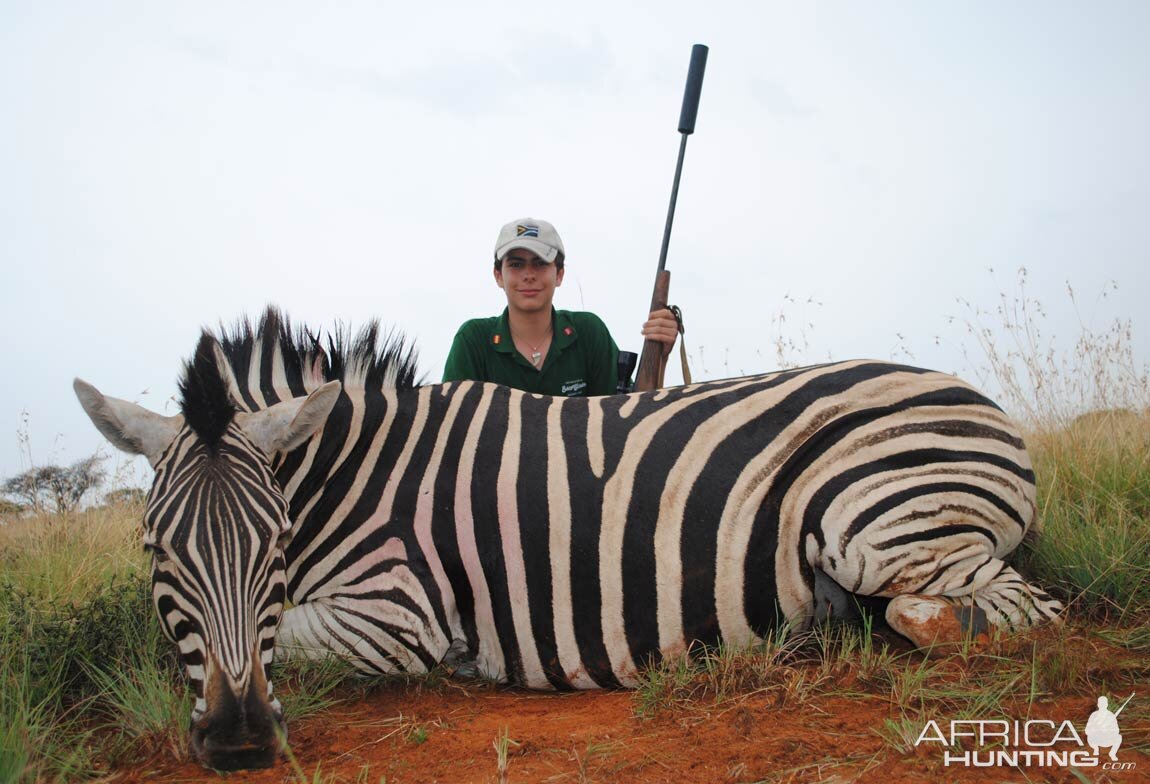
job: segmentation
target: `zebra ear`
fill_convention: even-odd
[[[165,450],[175,438],[185,421],[181,415],[165,416],[150,411],[136,404],[103,395],[98,389],[76,377],[73,384],[74,390],[83,408],[97,428],[113,445],[127,453],[144,455],[154,467]]]
[[[288,452],[302,444],[323,426],[341,393],[341,384],[337,381],[331,381],[313,391],[305,398],[297,398],[276,404],[266,409],[252,413],[240,412],[236,414],[236,422],[250,439],[269,455],[279,452]]]

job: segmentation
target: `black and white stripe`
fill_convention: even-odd
[[[196,697],[193,722],[207,712],[206,685],[211,673],[218,673],[239,694],[252,679],[255,666],[265,670],[270,665],[285,594],[284,561],[276,542],[286,519],[286,508],[279,492],[260,492],[276,486],[265,461],[240,432],[224,433],[210,459],[203,441],[189,427],[176,438],[158,469],[145,514],[145,545],[153,554],[153,597],[166,634],[180,647]],[[274,711],[280,712],[269,682],[265,694]]]
[[[235,421],[236,409],[216,366],[215,342],[205,337],[181,380],[183,425],[155,465],[156,473],[144,515],[144,545],[153,555],[153,598],[166,635],[178,645],[196,696],[193,723],[208,711],[209,683],[214,680],[241,696],[254,684],[263,684],[260,696],[277,716],[281,713],[265,669],[271,664],[277,626],[283,609],[286,590],[285,567],[280,537],[290,529],[286,503],[272,474],[267,456],[248,438]]]
[[[558,400],[475,382],[417,386],[412,356],[396,341],[380,341],[373,327],[354,340],[338,336],[325,352],[308,333],[294,333],[273,310],[259,324],[220,336],[232,395],[251,411],[310,392],[328,380],[343,381],[343,393],[319,435],[273,461],[294,528],[286,550],[288,597],[296,606],[284,613],[277,640],[284,654],[349,656],[366,670],[423,671],[437,664],[452,647],[465,650],[484,674],[536,688],[586,688],[631,685],[643,664],[700,642],[746,642],[815,614],[815,578],[821,573],[847,591],[876,596],[937,595],[982,608],[994,623],[1018,625],[1053,616],[1059,606],[1001,562],[1035,521],[1033,472],[1017,430],[996,405],[953,376],[881,362],[853,361],[627,396]]]

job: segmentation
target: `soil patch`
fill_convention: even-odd
[[[502,734],[509,738],[507,782],[754,782],[758,781],[965,782],[987,781],[1082,782],[1150,782],[1150,757],[1138,750],[1122,750],[1120,761],[1136,764],[1136,769],[1104,773],[1100,767],[1081,768],[1081,777],[1069,768],[979,769],[944,765],[941,745],[898,743],[888,724],[900,721],[899,709],[879,695],[823,695],[793,706],[778,693],[764,691],[716,703],[705,700],[646,718],[636,717],[633,692],[539,693],[447,682],[439,684],[394,684],[355,694],[320,715],[289,722],[294,766],[289,760],[270,770],[217,774],[190,763],[177,763],[166,750],[113,777],[124,782],[166,781],[319,782],[500,782],[495,743]],[[1092,697],[1074,697],[1033,704],[1028,717],[1023,703],[1018,719],[1046,719],[1058,725],[1069,718],[1080,731],[1095,706]],[[1146,745],[1150,722],[1132,716],[1122,724],[1127,746]]]

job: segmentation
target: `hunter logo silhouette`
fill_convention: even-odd
[[[1135,694],[1131,694],[1117,711],[1111,712],[1108,708],[1108,699],[1104,696],[1100,696],[1097,701],[1098,709],[1092,713],[1087,722],[1086,729],[1087,742],[1091,747],[1095,756],[1100,756],[1099,747],[1110,747],[1109,758],[1113,761],[1117,761],[1117,753],[1122,741],[1122,737],[1118,723],[1117,718]]]

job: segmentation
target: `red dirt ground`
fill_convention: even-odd
[[[231,781],[258,784],[302,781],[313,782],[500,782],[493,743],[503,730],[519,745],[510,748],[507,782],[815,782],[1004,782],[1150,782],[1150,756],[1123,748],[1118,760],[1137,764],[1134,770],[1105,773],[1099,768],[1083,768],[1084,779],[1063,768],[983,769],[944,767],[940,747],[925,745],[907,753],[896,749],[877,734],[886,719],[898,715],[885,697],[815,697],[797,708],[781,706],[776,692],[760,692],[716,705],[703,699],[674,714],[663,710],[653,719],[636,718],[632,692],[539,693],[448,683],[437,685],[395,685],[381,688],[312,717],[288,722],[297,768],[287,761],[270,770],[217,774],[190,763],[177,764],[170,750],[158,751],[130,771],[120,770],[110,778],[125,782]],[[1073,722],[1080,732],[1095,704],[1090,697],[1074,697],[1034,706],[1031,717]],[[1139,722],[1121,722],[1127,746],[1133,733],[1143,744],[1150,733],[1150,722],[1143,714]]]

